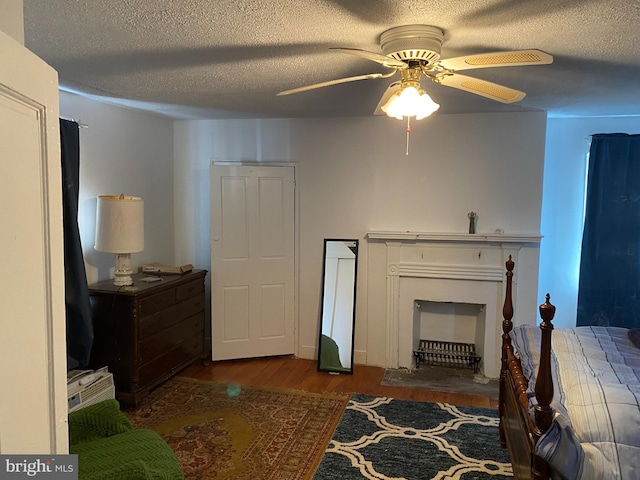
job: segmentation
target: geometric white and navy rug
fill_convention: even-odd
[[[499,446],[498,411],[484,408],[455,406],[447,404],[398,400],[385,397],[375,397],[356,393],[352,395],[314,476],[312,480],[353,479],[397,480],[458,479],[462,480],[483,479],[505,479],[513,476],[507,451]]]

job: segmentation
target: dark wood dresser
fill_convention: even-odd
[[[141,399],[152,389],[168,379],[179,371],[200,358],[204,358],[208,350],[204,344],[205,308],[204,280],[207,270],[196,270],[180,275],[162,275],[162,281],[147,284],[141,280],[146,274],[134,274],[134,288],[113,286],[112,280],[100,282],[89,286],[94,333],[94,342],[91,355],[91,368],[99,368],[105,366],[113,373],[117,399],[124,403],[138,405]]]

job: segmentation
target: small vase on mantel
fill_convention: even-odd
[[[468,233],[471,234],[475,234],[476,232],[478,214],[472,211],[468,213],[469,223],[469,229]]]

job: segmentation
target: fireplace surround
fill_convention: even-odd
[[[384,347],[384,367],[389,368],[413,368],[413,351],[419,346],[419,321],[415,315],[416,301],[479,304],[483,311],[476,324],[476,351],[482,358],[480,370],[487,378],[499,378],[499,356],[505,273],[505,263],[510,255],[516,263],[513,281],[516,312],[535,312],[531,317],[515,318],[514,323],[536,323],[535,313],[540,235],[478,234],[461,234],[375,231],[367,234],[369,251],[368,292],[368,312],[370,318],[368,351],[373,352],[375,346]],[[385,328],[383,334],[378,334],[376,326]],[[373,312],[379,312],[384,303],[384,312],[376,316]]]

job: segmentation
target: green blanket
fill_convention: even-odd
[[[79,471],[79,480],[113,480],[162,479],[171,480],[184,479],[178,459],[167,443],[154,431],[134,428],[120,409],[117,400],[107,400],[69,414],[70,453],[78,455]]]

